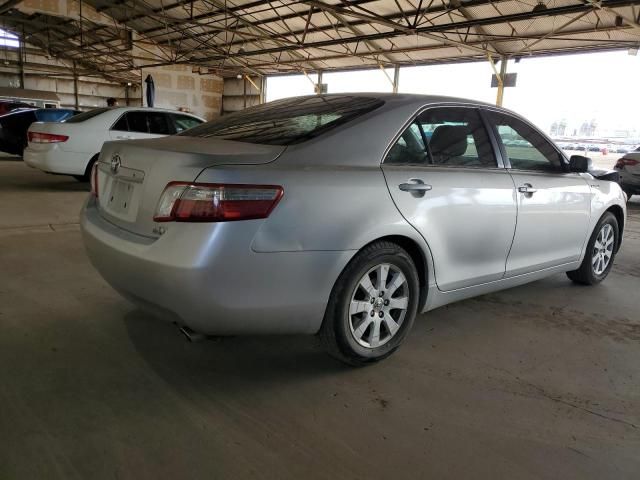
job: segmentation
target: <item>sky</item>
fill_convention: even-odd
[[[17,36],[8,32],[4,30],[0,29],[0,46],[17,47],[19,46],[19,42]]]
[[[509,60],[507,71],[517,73],[517,86],[505,89],[503,106],[521,114],[547,132],[554,121],[567,120],[569,130],[578,129],[582,122],[597,119],[600,135],[612,135],[617,130],[636,130],[640,136],[640,56],[629,55],[626,51],[618,51],[549,57],[525,58],[518,63]],[[490,87],[492,68],[487,62],[400,68],[399,93],[439,94],[473,99],[495,104],[498,89]],[[322,81],[328,85],[328,93],[357,92],[392,92],[390,81],[381,69],[367,71],[324,73]],[[267,81],[267,101],[286,97],[313,93],[313,82],[317,81],[316,74],[310,74],[309,79],[303,75],[269,77]],[[387,69],[388,76],[393,79],[393,69]]]

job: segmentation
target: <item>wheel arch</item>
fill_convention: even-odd
[[[607,212],[611,212],[615,216],[618,223],[618,236],[619,240],[616,246],[616,254],[619,249],[622,243],[622,238],[624,230],[625,219],[624,214],[624,210],[618,205],[614,204],[607,208],[607,209],[603,214]]]
[[[95,163],[99,158],[101,152],[97,152],[99,153],[94,154],[89,160],[85,169],[85,174],[83,174],[87,177],[90,176],[92,168]]]

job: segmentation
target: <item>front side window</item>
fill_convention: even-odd
[[[350,121],[383,105],[383,101],[375,98],[349,95],[331,96],[316,95],[318,96],[279,100],[231,114],[180,133],[180,135],[208,138],[214,137],[250,143],[276,145],[289,145],[306,141]]]
[[[510,115],[496,112],[489,112],[489,117],[495,126],[508,158],[513,169],[549,172],[563,172],[563,161],[561,156],[551,143],[532,127],[519,119]]]
[[[489,138],[478,112],[473,108],[453,107],[439,107],[425,111],[408,127],[391,149],[384,163],[401,164],[418,164],[439,166],[495,168],[497,164]]]

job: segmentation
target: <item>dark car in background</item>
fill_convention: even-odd
[[[17,109],[34,108],[34,106],[30,104],[24,102],[16,101],[0,101],[0,115],[4,115],[8,113]]]
[[[44,108],[42,109],[22,109],[0,116],[0,151],[21,156],[27,145],[27,131],[31,124],[35,122],[61,122],[81,112],[71,109]]]
[[[640,195],[640,146],[637,149],[624,155],[623,157],[618,160],[614,168],[619,172],[619,183],[629,199],[634,195]]]

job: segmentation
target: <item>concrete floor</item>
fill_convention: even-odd
[[[365,369],[348,369],[325,355],[314,337],[232,338],[190,344],[170,325],[157,322],[132,307],[105,284],[86,260],[77,226],[77,213],[87,189],[72,179],[46,175],[28,168],[18,161],[0,161],[0,479],[21,479],[336,478],[638,479],[640,473],[640,203],[631,204],[626,243],[607,282],[595,288],[574,286],[564,275],[442,308],[420,318],[403,348],[385,362]]]

